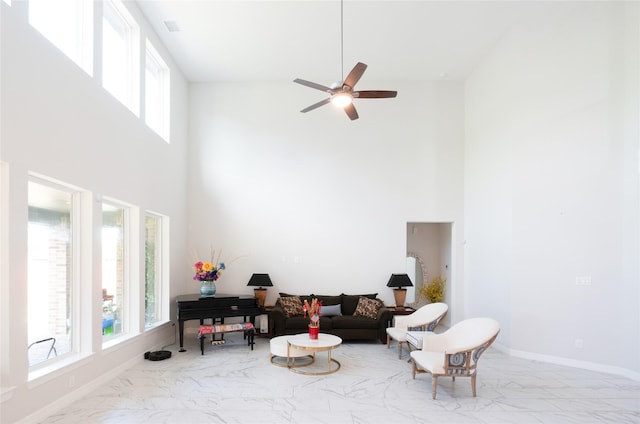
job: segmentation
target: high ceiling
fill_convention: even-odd
[[[341,2],[336,0],[249,1],[245,0],[137,0],[139,6],[169,50],[189,81],[285,81],[300,78],[326,84],[338,81],[359,61],[370,65],[363,79],[376,80],[409,80],[464,79],[509,29],[545,14],[556,14],[577,3],[554,1],[466,1],[446,0],[434,1],[416,0],[412,1],[346,0],[342,3],[343,15],[343,40],[341,44]],[[175,32],[168,31],[166,21],[180,28]],[[341,45],[344,49],[344,65],[341,65]]]

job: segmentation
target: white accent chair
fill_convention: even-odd
[[[454,380],[458,376],[471,378],[472,391],[474,398],[476,394],[477,363],[480,356],[495,340],[500,330],[499,324],[496,320],[489,318],[473,318],[459,322],[444,333],[423,338],[422,350],[410,351],[410,359],[413,363],[413,378],[415,379],[416,373],[432,373],[432,391],[433,399],[436,399],[437,381],[439,377],[450,377]]]
[[[389,348],[392,339],[397,341],[398,345],[398,358],[400,359],[402,355],[402,345],[406,343],[409,353],[411,348],[407,341],[406,335],[409,330],[420,330],[430,332],[437,326],[440,321],[448,311],[448,305],[444,303],[439,302],[425,305],[421,307],[414,312],[408,315],[396,315],[394,318],[394,326],[386,328],[387,338],[387,347]]]

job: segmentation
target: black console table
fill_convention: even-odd
[[[254,296],[246,295],[239,295],[217,294],[213,297],[203,297],[199,294],[176,296],[177,308],[177,315],[179,327],[180,352],[184,352],[183,344],[184,338],[184,321],[190,320],[199,319],[202,326],[204,319],[220,319],[223,321],[225,317],[250,317],[250,322],[255,325],[255,317],[262,314],[258,304],[258,300]]]

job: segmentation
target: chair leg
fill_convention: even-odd
[[[387,347],[389,350],[390,346],[390,343],[391,339],[389,335],[387,335]]]
[[[434,400],[436,399],[437,383],[437,376],[433,375],[432,376],[432,396]]]
[[[413,379],[415,380],[416,375],[417,371],[417,365],[415,361],[413,361]]]
[[[402,349],[402,342],[400,341],[398,341],[398,359],[401,359]]]
[[[476,397],[476,374],[474,373],[471,377],[471,381],[473,397]]]

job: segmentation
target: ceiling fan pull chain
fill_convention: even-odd
[[[341,0],[340,4],[341,8],[340,17],[341,15],[341,68],[341,81],[344,82],[344,40],[343,19],[343,0]]]

